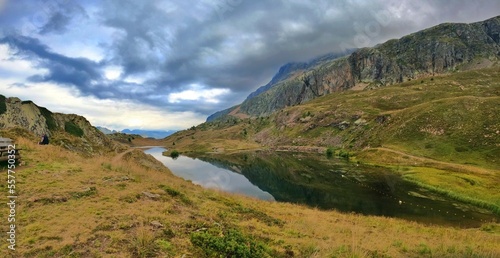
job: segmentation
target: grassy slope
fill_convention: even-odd
[[[306,150],[310,147],[333,147],[354,153],[358,161],[393,167],[396,172],[432,190],[439,190],[455,198],[488,207],[500,214],[500,196],[497,187],[500,183],[500,67],[458,73],[413,81],[369,91],[351,91],[327,95],[302,105],[287,108],[268,117],[245,119],[228,118],[216,122],[203,124],[192,130],[180,132],[168,138],[165,142],[170,148],[182,151],[233,151],[252,148],[279,148],[286,145],[298,150]],[[348,127],[342,130],[339,125],[348,122]]]
[[[401,257],[432,256],[449,257],[463,256],[494,257],[500,253],[498,227],[494,224],[486,225],[481,229],[463,230],[450,228],[428,227],[399,220],[322,211],[285,203],[264,203],[254,199],[206,190],[173,176],[168,170],[153,159],[136,150],[123,155],[95,157],[91,162],[86,158],[56,146],[40,146],[33,143],[33,139],[19,138],[15,142],[23,149],[22,154],[26,164],[16,169],[18,198],[17,221],[17,249],[15,253],[8,252],[4,240],[0,245],[0,257],[7,257],[182,257],[203,257],[207,254],[200,248],[192,244],[192,240],[199,245],[223,242],[223,236],[243,240],[242,246],[256,244],[272,257],[331,257],[382,257],[386,256]],[[146,192],[159,195],[151,200],[142,192]],[[0,214],[7,214],[7,208],[4,204],[0,209]],[[1,181],[0,189],[6,189],[5,182]],[[154,227],[155,222],[161,223],[163,227]],[[8,230],[2,222],[2,233]]]

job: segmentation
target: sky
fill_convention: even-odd
[[[282,65],[291,62],[304,62],[324,54],[341,52],[347,49],[373,46],[444,22],[476,22],[500,15],[500,0],[438,0],[315,0],[101,0],[0,0],[0,94],[30,100],[54,112],[73,113],[85,116],[93,125],[106,127],[110,129],[181,130],[204,122],[208,115],[240,103],[252,92],[269,81]]]

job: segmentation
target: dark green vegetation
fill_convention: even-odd
[[[171,157],[174,159],[178,158],[180,154],[177,150],[173,150],[170,154],[170,158]]]
[[[65,121],[65,127],[64,127],[66,132],[70,134],[78,137],[82,137],[84,134],[83,130],[76,124],[75,123],[71,121],[67,121],[66,123]]]
[[[47,128],[50,130],[56,130],[57,128],[57,126],[55,120],[53,116],[53,113],[47,109],[43,107],[39,107],[40,113],[45,117]]]
[[[2,95],[0,95],[0,115],[4,114],[6,111],[6,97]]]
[[[191,241],[193,245],[198,247],[209,257],[236,257],[255,258],[274,257],[271,252],[271,249],[261,242],[250,236],[246,236],[236,229],[230,229],[210,228],[212,229],[191,233]]]

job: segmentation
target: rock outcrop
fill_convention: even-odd
[[[0,129],[21,128],[30,132],[37,136],[47,134],[51,139],[51,144],[58,144],[70,149],[90,155],[99,154],[120,148],[116,143],[112,141],[96,128],[84,117],[74,114],[70,114],[54,113],[43,107],[39,107],[34,103],[30,101],[22,101],[18,98],[14,97],[6,98],[0,94]]]

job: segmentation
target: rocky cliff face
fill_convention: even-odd
[[[356,50],[354,49],[349,49],[345,51],[338,53],[330,53],[316,58],[308,62],[296,62],[288,63],[280,67],[277,73],[273,77],[269,83],[265,85],[260,87],[255,91],[250,94],[245,101],[252,99],[278,85],[282,82],[293,78],[301,75],[306,71],[314,67],[320,66],[324,64],[334,60],[340,57],[350,54]],[[207,122],[215,120],[218,118],[223,117],[227,115],[239,107],[240,106],[233,106],[233,107],[217,112],[211,115],[207,118]]]
[[[45,108],[41,107],[30,101],[22,101],[18,98],[13,97],[9,98],[0,95],[0,129],[18,128],[22,128],[31,132],[38,137],[46,133],[51,139],[51,144],[58,144],[70,149],[91,155],[100,154],[106,151],[114,150],[120,147],[109,139],[101,132],[90,124],[84,117],[73,114],[69,114],[53,113]]]
[[[310,68],[297,76],[286,77],[272,85],[266,87],[265,91],[246,100],[241,104],[240,111],[253,116],[267,115],[282,108],[303,103],[323,95],[354,88],[359,89],[374,88],[414,79],[462,70],[487,67],[497,65],[500,58],[500,15],[485,21],[469,24],[443,24],[409,35],[397,40],[391,40],[375,47],[360,49],[346,57],[326,61]]]

